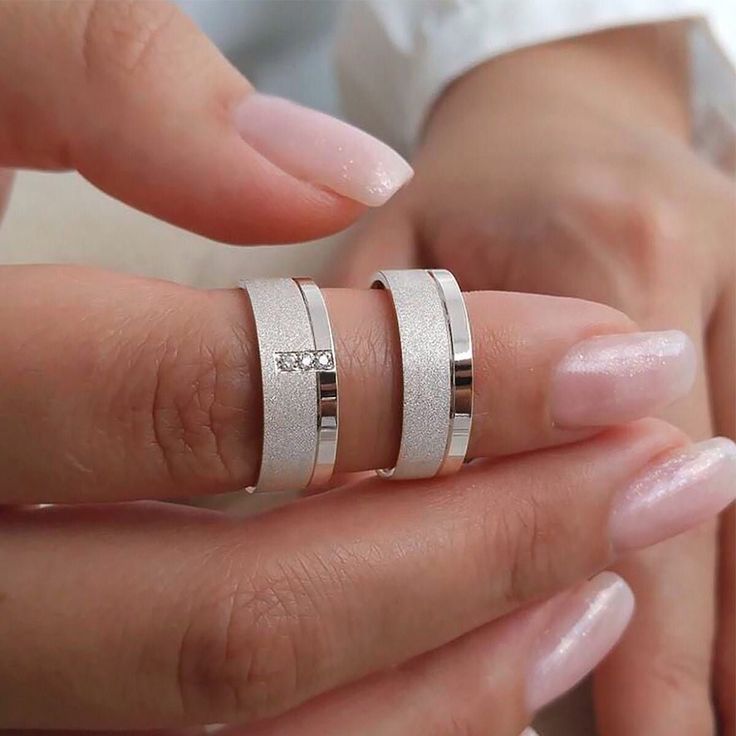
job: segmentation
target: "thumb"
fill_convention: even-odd
[[[411,175],[411,168],[387,146],[357,129],[328,116],[279,99],[259,95],[184,14],[166,2],[79,0],[32,2],[10,0],[0,4],[0,166],[58,169],[74,168],[100,188],[135,207],[190,230],[231,242],[273,242],[308,239],[342,229],[367,206],[383,204]]]

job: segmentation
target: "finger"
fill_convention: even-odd
[[[375,139],[328,116],[258,94],[181,11],[169,3],[95,0],[33,3],[13,0],[0,4],[0,165],[55,169],[76,168],[93,183],[119,199],[156,216],[208,236],[232,242],[278,242],[309,239],[345,228],[366,205],[382,204],[411,176],[411,169],[397,154]]]
[[[733,507],[721,516],[720,529],[718,591],[718,624],[715,649],[714,687],[722,729],[724,736],[736,736],[736,635],[736,507]],[[734,384],[736,373],[736,293],[734,289],[734,266],[732,262],[730,268],[724,269],[727,276],[725,289],[711,327],[709,364],[714,421],[718,431],[732,438],[736,438],[736,388]]]
[[[401,666],[315,700],[276,719],[251,727],[225,728],[221,736],[320,736],[327,733],[348,736],[405,736],[409,734],[493,734],[497,736],[519,736],[532,709],[567,690],[605,656],[625,628],[633,608],[633,596],[624,581],[611,573],[604,574],[548,601],[481,628],[437,650]],[[531,728],[521,736],[532,736]]]
[[[711,648],[713,639],[716,559],[714,524],[708,524],[681,537],[632,555],[616,567],[617,572],[627,577],[637,597],[637,612],[629,630],[596,676],[595,689],[600,728],[604,736],[658,736],[672,733],[672,724],[677,723],[678,731],[689,734],[711,734],[714,728],[710,689],[711,675]],[[665,413],[666,417],[693,437],[706,437],[712,434],[708,409],[708,391],[705,377],[701,370],[693,393]],[[702,346],[698,326],[685,324],[688,330]],[[667,709],[657,708],[656,703],[667,703]],[[733,472],[727,482],[733,486]]]
[[[60,502],[182,496],[235,490],[255,483],[262,445],[262,404],[255,328],[246,296],[240,291],[198,291],[168,283],[79,268],[51,267],[8,267],[0,270],[0,343],[4,348],[0,371],[0,500],[6,503]],[[691,345],[682,333],[630,334],[632,324],[618,312],[592,303],[548,297],[488,292],[467,295],[475,352],[474,419],[469,451],[472,457],[504,455],[572,441],[593,434],[598,426],[643,416],[687,389],[694,369]],[[345,472],[392,466],[398,452],[401,417],[401,370],[397,331],[387,296],[379,291],[325,291],[336,339],[341,398],[337,471]]]
[[[322,693],[442,645],[528,602],[564,589],[608,564],[615,553],[656,542],[716,514],[734,495],[722,480],[736,461],[733,447],[724,443],[673,451],[682,438],[667,425],[647,420],[577,444],[489,464],[480,462],[443,482],[386,483],[376,478],[345,490],[314,496],[252,520],[238,521],[217,513],[158,504],[128,504],[7,510],[0,521],[0,559],[14,561],[0,567],[3,613],[0,619],[0,723],[7,727],[107,728],[166,727],[213,722],[236,723],[277,714]],[[675,483],[681,470],[693,480],[690,486]]]
[[[389,205],[362,219],[353,230],[349,242],[344,245],[341,251],[341,256],[333,265],[327,275],[327,283],[334,286],[360,288],[370,284],[374,273],[378,270],[412,268],[420,267],[420,261],[410,203],[413,195],[410,184]]]

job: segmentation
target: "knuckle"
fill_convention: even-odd
[[[660,683],[674,696],[690,699],[696,702],[702,699],[708,700],[708,691],[710,676],[710,661],[707,655],[700,656],[695,653],[683,651],[673,655],[669,653],[665,656],[655,656],[652,663],[652,674],[654,679]]]
[[[153,353],[156,367],[150,400],[153,440],[160,453],[169,478],[177,484],[217,487],[234,484],[241,473],[239,456],[231,437],[231,432],[236,423],[231,420],[240,414],[231,397],[238,383],[227,349],[208,342],[195,334],[174,345],[168,337],[161,339],[153,338],[145,349]]]
[[[649,315],[658,292],[677,286],[703,269],[702,260],[688,246],[687,214],[661,183],[635,161],[636,155],[623,163],[575,162],[549,171],[543,194],[532,192],[513,201],[503,212],[475,221],[471,218],[448,219],[428,237],[428,248],[452,260],[452,267],[461,274],[466,288],[491,288],[579,297],[609,304],[639,319]],[[570,279],[570,268],[560,268],[561,263],[575,265],[576,278]],[[456,242],[464,242],[462,250],[455,247]]]
[[[674,653],[654,654],[647,664],[654,691],[658,693],[657,697],[663,702],[677,703],[678,717],[682,727],[682,733],[704,736],[713,732],[713,715],[710,688],[710,665],[708,653],[699,654],[693,651],[681,651]]]
[[[664,292],[674,283],[679,283],[699,265],[690,255],[687,240],[685,216],[678,204],[659,182],[641,165],[629,161],[621,165],[580,165],[560,188],[562,200],[548,216],[552,242],[559,241],[562,247],[582,256],[593,282],[604,297],[603,301],[623,310],[637,320],[645,320],[656,305],[656,294]],[[591,257],[591,243],[603,246],[604,259]]]
[[[515,607],[539,595],[541,589],[554,590],[561,586],[576,573],[570,560],[575,559],[571,531],[560,515],[555,513],[534,497],[503,505],[502,511],[494,510],[494,519],[487,524],[487,539],[483,553],[486,560],[493,560],[496,596],[508,606]],[[581,559],[579,564],[584,565],[589,561]]]
[[[83,7],[81,38],[82,58],[86,71],[90,78],[102,77],[106,81],[119,75],[130,76],[146,66],[147,60],[156,54],[156,50],[161,44],[179,13],[174,5],[162,2],[139,2],[135,0],[120,0],[114,3],[103,0],[92,0]]]
[[[262,573],[248,580],[206,591],[203,604],[193,609],[178,652],[178,689],[183,711],[190,717],[216,719],[227,717],[249,720],[274,714],[294,704],[314,688],[321,654],[324,650],[324,639],[310,577],[290,570],[267,574]]]

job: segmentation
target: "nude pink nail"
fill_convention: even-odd
[[[548,624],[540,635],[527,681],[527,703],[530,711],[535,712],[571,689],[602,661],[624,632],[634,611],[634,597],[626,582],[614,573],[604,572],[578,588],[560,597],[560,601],[554,605]]]
[[[413,171],[410,165],[390,147],[359,129],[319,111],[313,110],[281,98],[255,93],[251,93],[234,110],[235,124],[242,138],[250,145],[282,170],[303,181],[323,187],[368,206],[381,206],[412,177]]]
[[[683,331],[646,332],[593,337],[578,343],[565,356],[555,371],[551,389],[551,416],[556,425],[570,428],[604,426],[640,418],[653,413],[688,393],[694,382],[697,364],[695,347],[689,337]]]
[[[693,527],[714,516],[736,499],[736,445],[727,438],[714,438],[666,455],[653,463],[628,485],[615,499],[610,524],[610,531],[613,547],[619,552],[650,546]]]

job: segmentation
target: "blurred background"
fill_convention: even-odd
[[[0,263],[60,262],[94,265],[206,287],[230,286],[242,275],[319,275],[338,252],[347,233],[308,244],[275,247],[250,247],[224,246],[156,220],[106,196],[75,173],[43,173],[26,171],[17,173],[12,197],[0,234]],[[352,113],[357,105],[345,88],[338,92],[335,52],[335,37],[340,15],[349,0],[180,0],[179,4],[261,91],[277,94],[342,117],[346,95]],[[716,18],[711,17],[710,31],[694,26],[691,36],[694,106],[700,109],[694,134],[705,154],[717,156],[719,152],[706,150],[714,138],[712,128],[731,124],[736,120],[736,91],[724,51],[736,55],[736,4],[723,3]],[[389,125],[371,130],[408,155],[409,144]],[[671,3],[671,15],[687,15],[688,6],[698,3]],[[586,2],[564,4],[577,7],[582,17],[586,15]],[[581,24],[604,25],[604,20],[581,18]],[[368,111],[360,111],[360,124],[370,124]],[[622,8],[612,11],[632,15],[643,11]],[[387,104],[393,110],[400,101],[388,97]],[[555,12],[555,2],[546,5],[546,15]],[[707,84],[697,84],[698,77],[707,78]],[[717,44],[712,43],[710,32],[716,33]],[[544,16],[545,4],[536,2]]]

